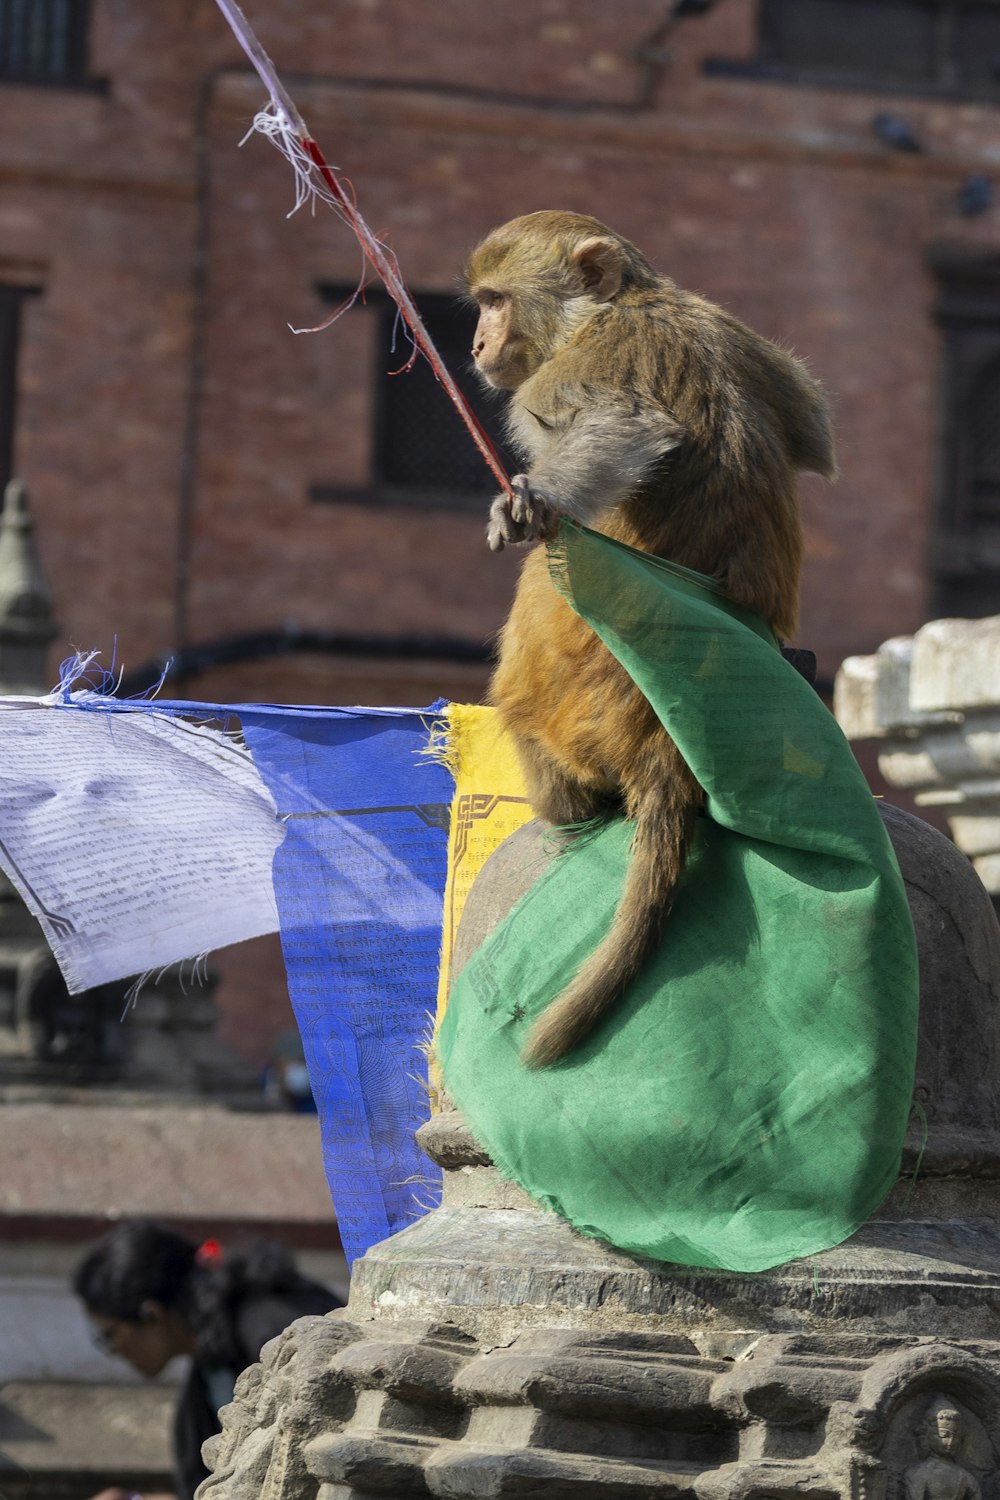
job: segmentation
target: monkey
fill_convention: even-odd
[[[636,246],[590,215],[542,210],[513,220],[490,232],[467,259],[464,284],[479,313],[472,354],[477,375],[489,388],[507,393],[506,422],[511,443],[526,467],[491,504],[486,538],[491,549],[553,536],[562,516],[716,580],[730,600],[764,617],[780,640],[796,630],[803,541],[795,481],[799,471],[835,478],[834,444],[827,400],[803,364],[723,309],[660,275]],[[618,999],[661,939],[705,794],[644,696],[590,627],[577,616],[550,581],[544,547],[527,554],[500,641],[489,697],[515,744],[530,804],[540,818],[565,830],[623,813],[635,825],[625,883],[610,930],[564,990],[533,1023],[521,1055],[527,1067],[551,1065],[583,1039]]]

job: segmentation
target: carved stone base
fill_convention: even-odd
[[[356,1323],[347,1311],[295,1323],[239,1381],[236,1401],[224,1411],[224,1432],[207,1446],[216,1471],[198,1493],[209,1500],[366,1500],[370,1497],[437,1497],[459,1500],[490,1496],[601,1497],[631,1500],[684,1494],[710,1500],[769,1500],[773,1497],[871,1497],[875,1500],[975,1500],[984,1486],[992,1494],[1000,1442],[1000,1345],[991,1341],[945,1341],[839,1332],[782,1335],[696,1330],[687,1335],[539,1327],[515,1334],[498,1346],[474,1338],[453,1324],[403,1318],[376,1324]],[[947,1412],[954,1433],[949,1451],[925,1425]]]

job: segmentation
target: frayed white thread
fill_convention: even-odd
[[[410,345],[410,353],[403,365],[397,369],[387,372],[392,375],[407,373],[412,369],[420,353],[420,349],[415,337],[403,317],[402,309],[397,308],[397,312],[394,320],[390,344],[390,353],[395,354],[398,333],[401,329]]]
[[[285,217],[292,218],[307,202],[313,214],[317,200],[329,207],[356,236],[364,253],[372,262],[400,310],[411,352],[398,374],[410,369],[421,351],[409,325],[420,318],[406,290],[395,253],[382,237],[373,233],[357,209],[352,184],[346,179],[337,185],[349,205],[348,209],[326,181],[322,170],[306,148],[300,129],[283,109],[273,100],[256,114],[250,128],[240,142],[241,147],[254,133],[264,136],[288,161],[295,177],[295,201]],[[295,334],[318,332],[329,327],[353,305],[364,290],[367,277],[362,273],[357,289],[351,298],[320,324],[312,328],[290,328]],[[332,174],[340,170],[330,164],[326,169]],[[395,351],[396,332],[394,328],[392,346]]]
[[[119,668],[117,683],[112,671],[99,666],[92,671],[101,654],[99,650],[82,651],[78,650],[61,662],[58,671],[58,683],[42,700],[46,704],[52,706],[73,701],[74,696],[81,694],[90,697],[111,697],[120,684],[123,669]]]
[[[296,195],[294,204],[285,217],[290,218],[308,202],[313,213],[317,198],[331,207],[344,221],[348,222],[338,202],[323,179],[291,120],[272,101],[256,114],[250,127],[240,142],[240,147],[254,134],[261,134],[285,156],[292,168],[295,177]],[[340,170],[331,166],[331,171]]]
[[[445,711],[439,714],[421,716],[421,722],[427,734],[427,742],[412,753],[417,763],[440,765],[457,780],[460,767],[460,758],[457,742],[457,731],[454,723]]]
[[[356,304],[359,298],[364,302],[364,296],[367,286],[368,277],[364,257],[362,257],[362,267],[358,283],[353,293],[336,307],[321,323],[308,327],[297,327],[289,323],[287,328],[296,335],[318,333],[324,331],[332,326],[347,312]]]
[[[388,1185],[395,1189],[407,1188],[411,1189],[409,1196],[414,1207],[408,1211],[407,1217],[414,1220],[439,1207],[442,1197],[443,1185],[440,1177],[431,1177],[422,1172],[416,1172],[403,1179],[393,1181]]]
[[[296,128],[286,114],[273,102],[257,113],[250,128],[240,142],[241,147],[254,134],[261,134],[286,158],[292,169],[295,181],[295,202],[285,217],[292,218],[307,202],[313,215],[317,199],[331,208],[342,221],[357,233],[357,228],[330,189],[322,174],[304,146]],[[297,327],[288,323],[289,330],[297,335],[324,331],[331,326],[352,307],[364,293],[367,277],[363,255],[361,272],[355,292],[320,323],[312,327]],[[385,254],[392,255],[386,246],[377,241]],[[340,170],[331,166],[330,171]]]
[[[423,1032],[414,1044],[414,1049],[424,1060],[426,1073],[410,1072],[407,1076],[417,1085],[427,1098],[431,1117],[441,1112],[442,1107],[441,1090],[433,1075],[438,1067],[435,1049],[437,1024],[436,1015],[428,1009],[425,1013],[425,1023]]]
[[[229,715],[224,722],[224,727],[219,732],[236,747],[249,756],[251,753],[247,745],[244,733],[238,717],[234,715]],[[211,727],[215,720],[210,718],[203,721],[197,721],[201,727]]]
[[[260,44],[235,0],[216,0],[230,26],[271,96],[267,107],[257,113],[246,137],[256,131],[269,139],[291,164],[296,178],[296,199],[292,214],[308,200],[313,208],[317,197],[329,205],[348,223],[393,300],[401,309],[414,337],[415,352],[404,368],[410,369],[418,348],[430,362],[435,375],[459,413],[479,451],[504,490],[510,492],[510,482],[497,453],[439,355],[406,288],[394,253],[371,231],[356,206],[352,184],[345,188],[325,161],[298,110],[282,84],[273,63]]]
[[[124,1005],[120,1020],[123,1024],[130,1009],[134,1009],[136,1005],[141,992],[149,982],[156,971],[152,967],[139,974],[132,982],[125,994]]]
[[[155,989],[170,971],[176,968],[179,987],[185,998],[192,988],[205,986],[209,982],[208,961],[212,950],[204,950],[198,954],[180,961],[146,969],[133,980],[124,997],[124,1007],[120,1019],[123,1023],[129,1010],[136,1008],[139,996],[150,982]],[[185,965],[190,967],[185,974]]]
[[[197,955],[177,963],[178,983],[182,994],[186,997],[192,989],[204,987],[208,982],[208,961],[211,950],[206,949]],[[163,976],[173,965],[168,965],[161,972],[157,979],[158,984]]]
[[[431,1183],[424,1179],[415,1177],[406,1180],[405,1185],[417,1183],[438,1191],[421,1196],[415,1193],[411,1194],[412,1207],[406,1215],[413,1222],[441,1206],[441,1193],[440,1184]]]
[[[158,681],[125,699],[119,697],[124,674],[124,664],[117,664],[117,642],[116,638],[110,668],[97,665],[101,654],[100,650],[76,651],[61,662],[58,671],[58,682],[40,701],[47,706],[69,706],[99,708],[106,700],[115,699],[117,703],[151,704],[161,691],[173,664],[173,656],[163,661]]]

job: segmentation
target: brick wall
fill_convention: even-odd
[[[25,307],[16,462],[30,489],[66,644],[111,647],[130,667],[181,644],[295,625],[318,630],[446,636],[482,644],[503,620],[518,562],[486,553],[478,516],[311,503],[312,483],[363,484],[369,476],[372,362],[399,359],[372,346],[357,318],[299,338],[287,330],[326,315],[317,283],[355,281],[360,259],[350,234],[327,212],[288,218],[293,182],[280,156],[258,137],[236,148],[263,96],[210,0],[151,7],[136,0],[93,0],[92,72],[104,91],[0,87],[0,277],[43,287]],[[964,221],[955,209],[958,183],[995,159],[995,114],[989,107],[895,98],[889,102],[926,141],[924,155],[894,154],[872,134],[871,117],[888,103],[870,94],[813,90],[704,74],[704,58],[753,53],[752,0],[724,0],[706,18],[681,22],[668,39],[672,58],[657,78],[634,55],[664,17],[663,0],[496,0],[481,8],[460,0],[287,0],[248,7],[319,141],[356,186],[365,216],[388,235],[415,292],[451,290],[468,248],[495,221],[543,206],[594,213],[635,239],[658,265],[805,357],[833,397],[840,439],[841,482],[803,484],[808,543],[801,636],[829,678],[842,657],[919,626],[928,609],[939,426],[939,342],[925,257],[931,243],[1000,240],[996,212]],[[420,702],[435,696],[435,666],[275,657],[185,681],[190,697]],[[245,964],[222,1002],[270,1015]],[[441,666],[440,691],[479,695],[481,669]]]

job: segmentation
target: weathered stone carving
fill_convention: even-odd
[[[976,1353],[912,1337],[856,1336],[837,1328],[821,1334],[774,1336],[729,1330],[724,1334],[589,1334],[581,1329],[548,1327],[517,1333],[495,1348],[450,1326],[402,1318],[375,1330],[335,1314],[292,1325],[277,1361],[270,1351],[226,1414],[223,1436],[210,1444],[217,1470],[200,1490],[200,1500],[359,1500],[369,1495],[466,1497],[550,1491],[555,1496],[684,1494],[707,1500],[769,1500],[778,1496],[855,1496],[862,1500],[976,1500],[995,1491],[998,1383],[994,1346],[980,1345]],[[964,1396],[941,1394],[945,1380]]]
[[[357,1330],[337,1313],[327,1318],[310,1316],[298,1320],[263,1348],[261,1363],[248,1368],[237,1379],[233,1402],[221,1409],[222,1432],[204,1445],[205,1462],[214,1470],[198,1491],[205,1500],[285,1500],[315,1491],[304,1468],[305,1444],[329,1423],[347,1415],[349,1403],[337,1398],[343,1384],[334,1368],[337,1351],[358,1337]]]
[[[913,794],[918,805],[937,808],[946,815],[956,844],[971,858],[984,885],[994,895],[1000,895],[1000,616],[975,620],[947,619],[928,622],[913,636],[887,640],[873,656],[848,658],[841,666],[835,686],[835,714],[849,738],[879,740],[879,768],[888,782]]]
[[[979,1482],[960,1462],[965,1453],[967,1419],[957,1402],[944,1396],[938,1396],[932,1401],[917,1432],[929,1455],[904,1473],[905,1500],[980,1500],[981,1492]]]
[[[900,1184],[872,1220],[843,1247],[757,1275],[691,1270],[636,1259],[576,1233],[498,1176],[453,1109],[421,1129],[423,1147],[446,1167],[443,1206],[369,1252],[355,1267],[348,1309],[300,1322],[265,1350],[262,1366],[246,1374],[210,1453],[215,1472],[199,1492],[204,1500],[373,1500],[374,1496],[450,1500],[522,1496],[558,1500],[650,1500],[657,1496],[713,1500],[999,1500],[1000,1405],[1000,1078],[997,1017],[1000,1004],[1000,930],[988,897],[955,846],[915,819],[885,808],[917,925],[923,975],[919,1084],[928,1131],[915,1121]],[[467,904],[456,963],[510,907],[545,856],[542,832],[530,824],[495,854]]]

